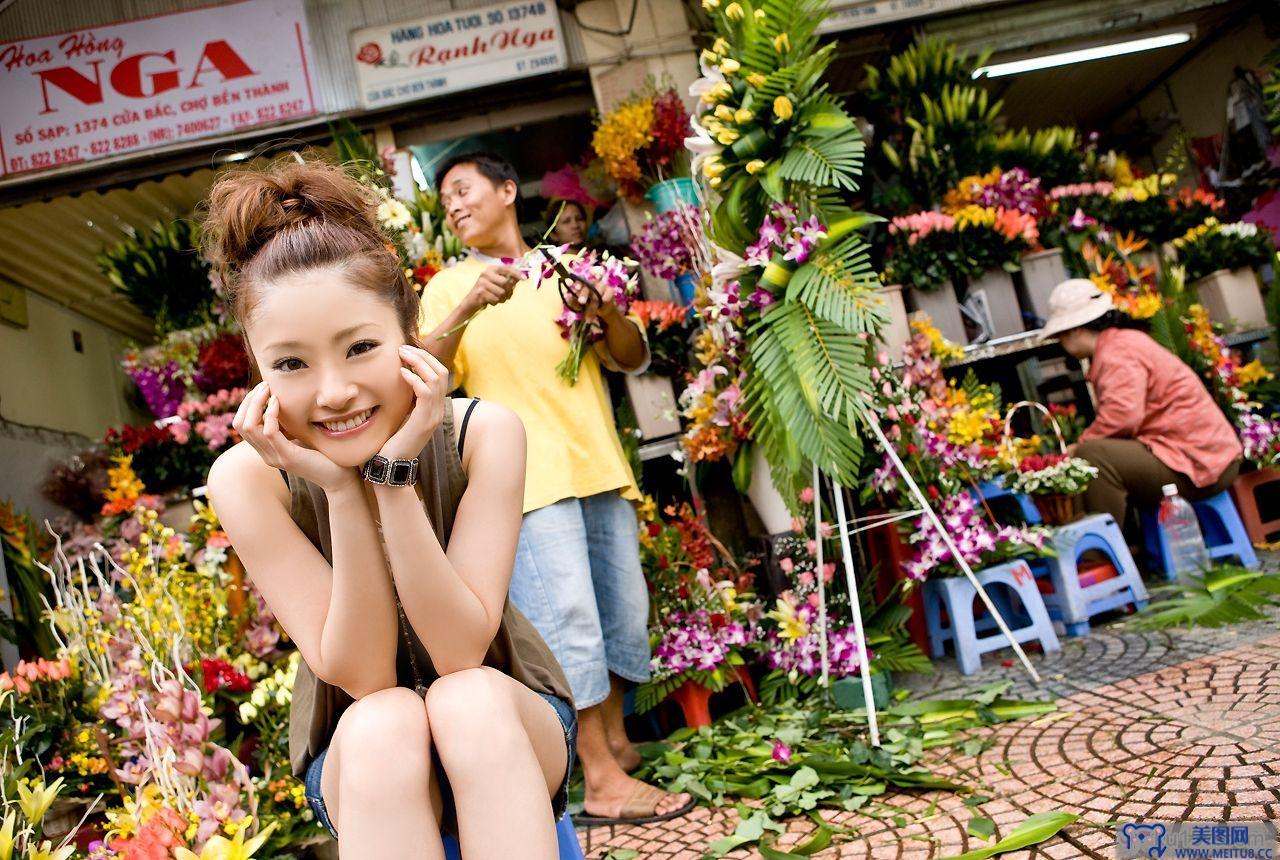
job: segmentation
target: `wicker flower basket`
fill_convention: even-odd
[[[1032,495],[1031,498],[1039,512],[1045,525],[1058,526],[1066,525],[1082,517],[1084,513],[1082,496],[1059,493],[1040,495]]]

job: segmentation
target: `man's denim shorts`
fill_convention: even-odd
[[[568,702],[552,694],[539,692],[538,694],[548,702],[556,712],[564,731],[568,755],[567,766],[564,779],[552,801],[553,813],[556,821],[560,820],[566,811],[568,786],[574,769],[578,728],[576,712]],[[322,771],[329,748],[325,748],[308,766],[304,778],[305,795],[317,820],[334,839],[338,838],[336,827],[330,818],[322,796]]]

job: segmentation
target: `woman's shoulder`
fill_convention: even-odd
[[[462,447],[464,466],[474,451],[500,449],[515,450],[516,446],[523,448],[525,441],[524,425],[517,413],[509,407],[493,401],[453,398],[453,409],[457,428],[456,432],[460,434],[462,425],[466,421],[466,435]]]
[[[208,480],[209,494],[215,501],[215,507],[223,506],[241,501],[260,501],[267,497],[276,498],[287,506],[289,498],[289,488],[281,473],[264,463],[257,451],[246,442],[241,441],[218,456],[210,470]]]

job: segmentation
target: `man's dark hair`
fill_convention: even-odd
[[[503,158],[490,152],[474,151],[454,155],[444,161],[435,172],[435,187],[437,191],[441,190],[444,179],[451,170],[459,165],[472,164],[478,172],[497,186],[509,180],[516,184],[517,192],[516,206],[520,205],[519,179],[514,167]]]

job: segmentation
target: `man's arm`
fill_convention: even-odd
[[[466,331],[465,323],[480,310],[487,306],[500,304],[510,299],[515,287],[523,277],[521,272],[509,266],[490,266],[481,272],[474,287],[444,319],[432,331],[423,333],[423,348],[443,364],[452,369],[459,346]]]
[[[622,313],[613,302],[606,302],[603,306],[599,317],[605,331],[605,337],[593,346],[598,352],[603,351],[608,354],[598,356],[608,364],[615,365],[621,371],[628,374],[646,365],[649,357],[648,346],[638,325]]]

